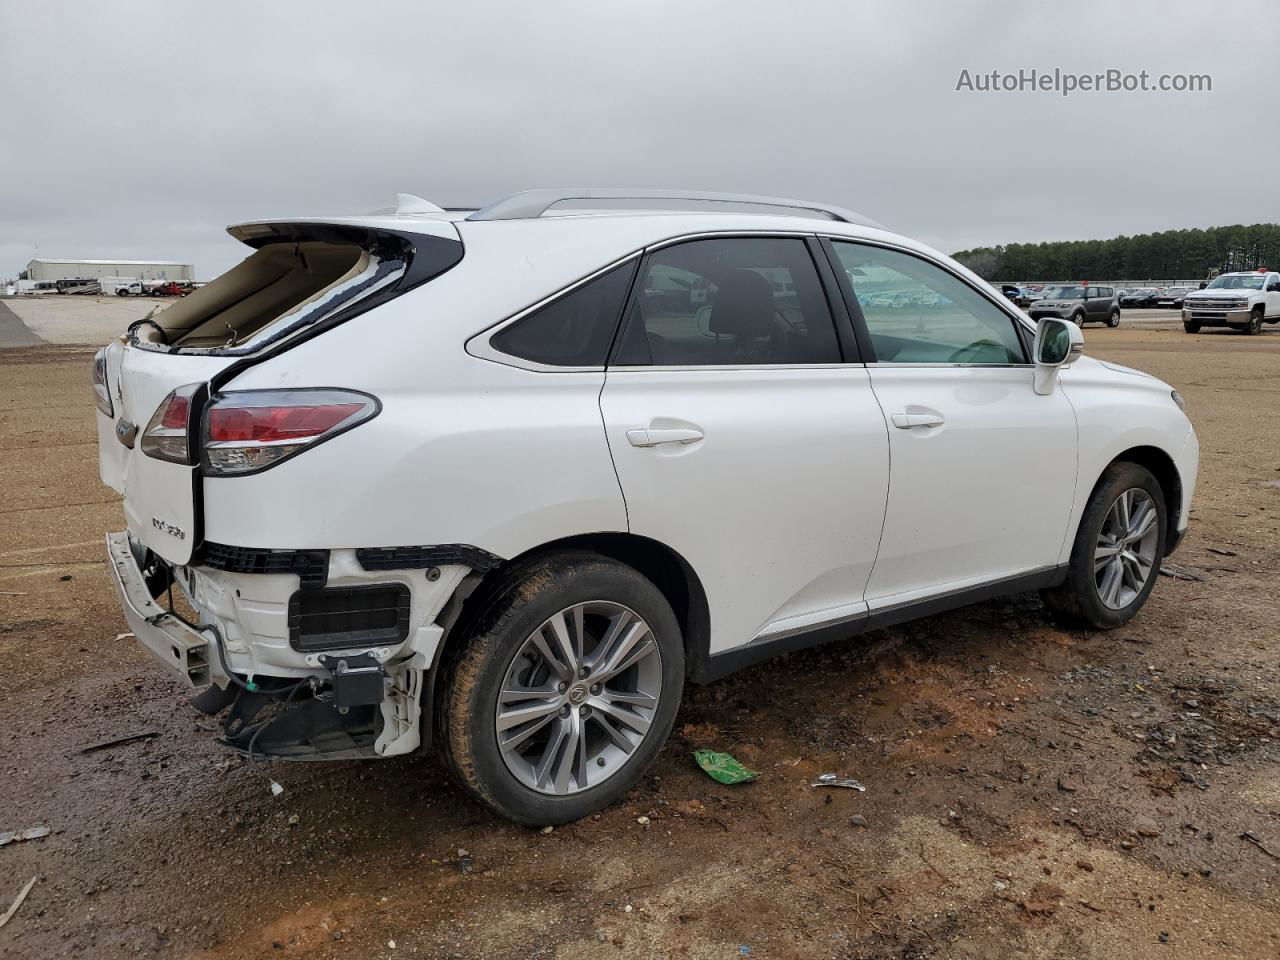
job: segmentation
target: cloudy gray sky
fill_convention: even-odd
[[[395,191],[415,192],[444,205],[480,204],[527,186],[676,186],[814,198],[850,207],[950,252],[977,244],[1107,236],[1172,228],[1280,220],[1280,106],[1280,13],[1273,2],[862,2],[858,0],[539,0],[535,2],[205,2],[19,3],[0,1],[0,275],[13,276],[32,256],[191,259],[206,280],[236,262],[245,250],[222,233],[225,224],[264,216],[361,212],[393,202]],[[1040,71],[1211,74],[1210,93],[957,93],[960,73]]]

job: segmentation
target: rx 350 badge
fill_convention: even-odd
[[[186,533],[182,528],[155,517],[151,517],[151,521],[154,527],[170,536],[180,540],[185,540]]]

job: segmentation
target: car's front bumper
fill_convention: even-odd
[[[153,600],[131,549],[128,532],[107,534],[106,541],[109,564],[120,601],[128,624],[135,637],[160,663],[194,689],[205,687],[212,681],[210,656],[211,640],[208,634],[189,625]]]
[[[1182,312],[1183,321],[1187,323],[1196,323],[1202,326],[1247,326],[1250,319],[1250,311],[1248,307],[1227,309],[1221,308],[1193,306],[1189,307],[1184,304]]]

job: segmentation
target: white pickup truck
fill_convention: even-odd
[[[135,278],[125,277],[102,277],[99,281],[102,293],[109,295],[114,294],[120,296],[143,296],[143,286],[141,281]]]
[[[1203,289],[1187,295],[1184,300],[1182,313],[1184,329],[1189,333],[1197,333],[1205,326],[1226,326],[1251,334],[1259,333],[1264,321],[1270,323],[1280,322],[1280,272],[1259,270],[1257,271],[1225,273],[1218,276]]]

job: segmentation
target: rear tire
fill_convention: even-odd
[[[1121,314],[1119,310],[1117,309],[1112,311],[1108,319],[1107,324],[1108,327],[1112,328],[1119,327]]]
[[[1042,591],[1042,597],[1050,610],[1096,629],[1113,629],[1127,623],[1141,608],[1154,587],[1165,552],[1167,532],[1167,508],[1161,487],[1149,470],[1132,462],[1119,461],[1108,466],[1087,503],[1072,550],[1067,577],[1061,585]],[[1147,525],[1140,538],[1130,539],[1140,524]],[[1120,503],[1122,496],[1129,505],[1127,512]]]
[[[632,568],[587,551],[565,551],[517,564],[481,599],[481,610],[459,626],[464,632],[443,665],[435,719],[440,754],[449,773],[471,797],[511,820],[530,825],[564,824],[597,811],[623,797],[650,766],[670,733],[682,693],[685,666],[682,634],[670,605],[655,585]],[[611,651],[629,665],[613,674]],[[556,637],[565,637],[570,647],[559,646]],[[512,690],[530,693],[527,697],[509,695]]]

